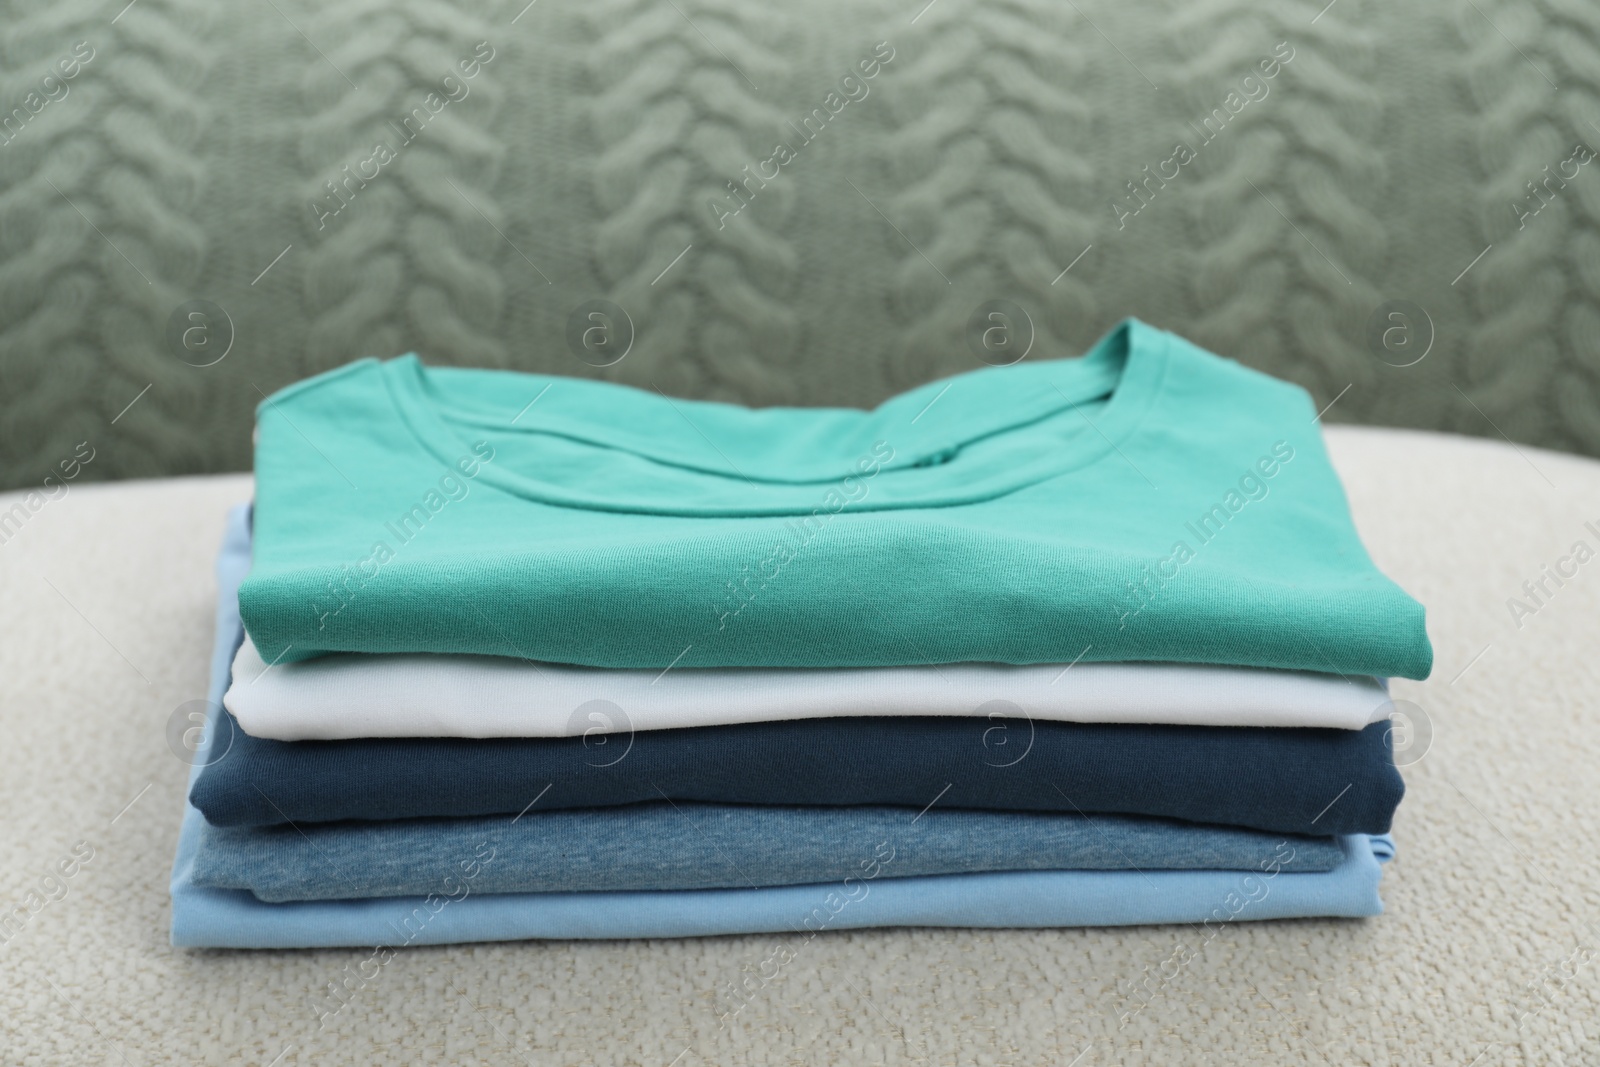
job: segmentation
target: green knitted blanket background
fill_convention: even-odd
[[[1074,355],[1128,314],[1307,387],[1330,419],[1454,430],[1600,455],[1600,165],[1600,5],[1572,0],[1444,0],[1440,3],[1048,0],[510,0],[256,0],[226,6],[195,0],[0,2],[0,489],[32,486],[69,461],[90,479],[248,469],[254,405],[280,385],[359,357],[418,351],[426,361],[600,377],[668,394],[766,404],[869,406],[908,386],[990,362]]]

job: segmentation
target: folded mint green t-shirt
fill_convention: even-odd
[[[266,661],[306,659],[328,651],[484,653],[616,668],[887,666],[960,662],[1182,661],[1425,678],[1432,663],[1422,608],[1376,569],[1359,540],[1306,393],[1130,319],[1083,357],[984,369],[921,386],[872,409],[748,409],[584,380],[496,371],[425,367],[416,357],[359,361],[281,390],[258,407],[254,566],[239,595],[246,628]]]

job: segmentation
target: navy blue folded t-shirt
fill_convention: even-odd
[[[536,800],[540,810],[598,807],[662,800],[773,805],[875,805],[1148,815],[1287,833],[1324,835],[1387,832],[1404,788],[1391,754],[1387,722],[1360,730],[1069,723],[971,717],[850,717],[728,725],[566,738],[421,738],[286,742],[250,737],[226,714],[225,756],[201,771],[190,799],[212,824],[222,826],[517,814]]]

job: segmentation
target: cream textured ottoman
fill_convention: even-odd
[[[1045,931],[870,931],[820,936],[779,969],[767,962],[785,937],[614,943],[533,943],[406,949],[329,1018],[308,1004],[364,958],[362,951],[192,952],[169,948],[167,884],[188,768],[169,750],[164,731],[174,708],[204,696],[212,616],[212,563],[227,506],[250,497],[247,475],[81,486],[0,528],[0,729],[9,766],[0,778],[0,912],[22,907],[27,920],[0,935],[0,1064],[251,1064],[370,1063],[529,1064],[870,1063],[874,1064],[1349,1063],[1538,1064],[1600,1061],[1600,858],[1594,801],[1600,735],[1600,462],[1485,441],[1411,432],[1333,427],[1327,433],[1361,531],[1376,562],[1426,606],[1437,658],[1434,678],[1393,689],[1422,710],[1383,891],[1388,913],[1376,920],[1239,923],[1214,934],[1183,927]],[[0,516],[21,497],[0,496]]]

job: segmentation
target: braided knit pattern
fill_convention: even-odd
[[[784,14],[737,0],[601,0],[587,7],[595,37],[587,62],[596,89],[587,107],[597,145],[592,164],[596,221],[592,256],[607,296],[628,312],[638,326],[637,356],[628,371],[662,389],[764,403],[781,403],[791,391],[789,372],[800,341],[801,319],[787,301],[798,265],[797,251],[782,230],[793,210],[793,182],[742,185],[752,207],[722,219],[708,204],[738,205],[726,182],[742,179],[742,169],[767,155],[773,140],[781,136],[784,113],[760,96],[756,87],[784,73],[790,64],[769,42],[781,40]]]
[[[89,477],[152,475],[200,470],[215,462],[198,427],[205,395],[193,370],[164,351],[168,312],[195,292],[214,236],[192,214],[209,176],[201,144],[215,113],[196,88],[211,62],[203,37],[213,16],[208,5],[190,0],[147,0],[112,24],[100,4],[68,0],[6,13],[0,99],[12,124],[0,149],[0,465],[9,484],[35,485],[84,440],[97,452]],[[84,60],[73,77],[43,83],[61,95],[20,121],[55,63],[74,54]],[[121,408],[138,398],[140,405],[119,419]]]
[[[1469,430],[1489,419],[1516,438],[1536,435],[1563,447],[1591,452],[1600,438],[1600,165],[1568,163],[1577,145],[1600,152],[1600,12],[1592,4],[1549,0],[1529,6],[1490,2],[1457,11],[1461,37],[1468,51],[1463,80],[1479,112],[1471,148],[1479,175],[1475,223],[1484,246],[1494,245],[1468,278],[1477,324],[1467,345],[1458,385],[1483,410],[1463,416],[1460,427]]]
[[[369,354],[387,354],[413,347],[473,366],[500,366],[507,360],[501,327],[505,285],[500,269],[510,251],[491,227],[504,224],[506,213],[491,194],[505,154],[497,131],[490,132],[502,73],[492,62],[468,82],[468,96],[414,131],[402,124],[431,92],[445,95],[440,83],[479,42],[494,36],[488,21],[442,0],[336,0],[302,21],[306,36],[332,45],[304,60],[300,92],[311,113],[298,138],[298,155],[307,178],[302,198],[334,205],[324,183],[338,182],[381,141],[398,155],[366,185],[343,186],[350,200],[335,217],[319,222],[316,211],[304,212],[305,236],[310,248],[303,271],[308,372]]]
[[[1577,147],[1600,150],[1600,9],[1585,0],[1457,0],[1422,6],[1362,0],[1149,0],[956,0],[781,4],[752,0],[489,0],[270,0],[222,9],[193,0],[0,2],[0,488],[34,486],[87,441],[96,451],[84,480],[249,468],[254,407],[276,388],[358,358],[418,352],[427,362],[599,378],[666,394],[743,403],[873,406],[900,389],[980,366],[968,327],[988,300],[1020,305],[1032,321],[1031,359],[1071,357],[1129,314],[1309,389],[1328,418],[1440,429],[1600,455],[1600,163],[1568,163]],[[621,306],[634,330],[624,359],[602,368],[573,346],[572,316],[595,299]],[[1431,345],[1421,363],[1400,368],[1374,346],[1370,327],[1396,299],[1422,308]],[[198,299],[227,314],[227,357],[207,367],[174,346],[172,324]],[[1295,55],[1212,139],[1195,131],[1281,43]],[[1198,155],[1163,185],[1149,179],[1182,138]],[[1134,181],[1155,192],[1131,218]],[[772,174],[776,144],[796,153]],[[508,418],[534,397],[507,397]],[[893,54],[862,78],[861,62]]]
[[[1081,350],[1085,323],[1095,316],[1095,298],[1084,278],[1060,273],[1096,237],[1086,206],[1092,171],[1083,155],[1091,107],[1081,94],[1088,77],[1088,27],[1070,6],[1036,0],[954,0],[937,4],[919,18],[924,35],[905,47],[904,67],[889,74],[898,128],[885,140],[896,192],[886,210],[903,232],[885,234],[899,260],[892,279],[893,307],[906,326],[895,351],[897,380],[908,384],[971,368],[974,359],[959,336],[977,301],[992,297],[1010,299],[1029,313],[1034,329],[1032,354],[1061,357]]]
[[[1261,81],[1257,62],[1286,40],[1295,54],[1271,82],[1268,96],[1249,105],[1205,147],[1195,187],[1185,203],[1189,226],[1184,256],[1195,305],[1187,335],[1206,348],[1253,362],[1278,363],[1290,351],[1299,357],[1278,371],[1327,400],[1352,383],[1371,387],[1380,366],[1366,347],[1362,327],[1369,312],[1385,298],[1381,288],[1387,263],[1387,230],[1381,214],[1388,174],[1381,136],[1386,97],[1371,85],[1378,59],[1376,34],[1335,7],[1311,24],[1326,0],[1248,8],[1227,0],[1205,0],[1176,9],[1167,23],[1173,52],[1194,55],[1174,68],[1170,76],[1197,124],[1249,75]],[[1185,42],[1214,42],[1200,51]]]

